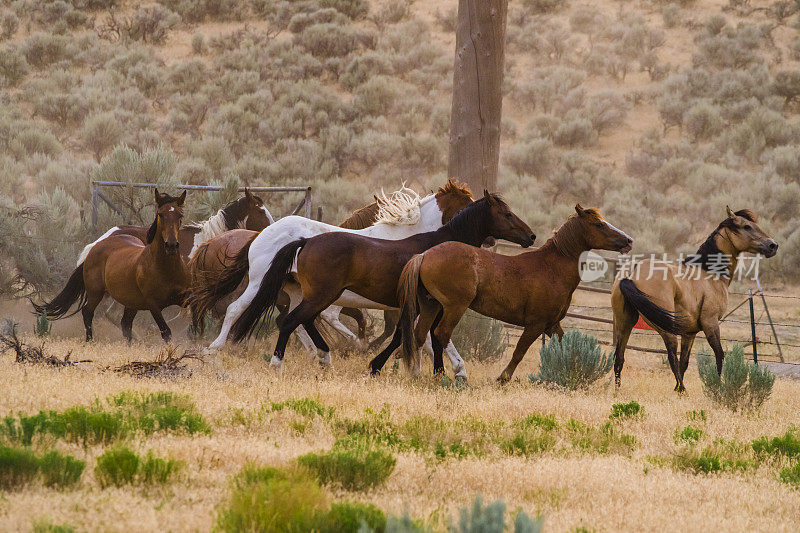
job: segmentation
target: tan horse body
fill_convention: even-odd
[[[640,314],[646,322],[660,334],[666,346],[670,366],[676,380],[675,391],[685,391],[683,380],[696,334],[703,331],[715,354],[718,371],[721,372],[724,353],[721,344],[719,325],[728,307],[728,289],[742,252],[761,253],[768,257],[775,255],[778,245],[757,226],[755,217],[748,209],[734,213],[728,208],[727,217],[709,237],[694,256],[679,266],[649,259],[635,264],[625,278],[616,280],[612,289],[612,307],[614,316],[615,372],[616,384],[620,384],[625,349],[632,330]],[[680,337],[680,359],[676,356]]]
[[[189,273],[179,252],[180,245],[178,237],[186,193],[176,198],[156,192],[156,218],[147,235],[147,244],[130,235],[113,235],[99,242],[91,249],[83,262],[73,273],[65,289],[49,303],[35,307],[37,312],[44,313],[53,318],[64,317],[73,303],[85,298],[81,306],[87,341],[93,340],[92,324],[95,309],[107,294],[123,305],[122,330],[126,339],[130,342],[133,318],[140,309],[150,311],[161,332],[162,338],[168,343],[172,333],[161,313],[164,308],[173,305],[181,305],[189,284]]]
[[[499,378],[500,383],[508,382],[533,341],[544,333],[550,335],[563,333],[560,324],[569,307],[572,295],[580,281],[578,266],[581,253],[594,249],[629,251],[632,243],[630,237],[605,221],[596,210],[576,207],[576,213],[546,243],[536,250],[513,256],[507,256],[453,242],[441,244],[411,259],[405,268],[399,282],[398,292],[401,303],[401,328],[403,332],[404,358],[412,368],[420,364],[418,349],[431,326],[436,340],[435,349],[446,346],[456,326],[468,308],[483,315],[525,327],[511,359]],[[415,328],[412,324],[418,314],[419,318]]]

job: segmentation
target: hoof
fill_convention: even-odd
[[[501,385],[503,385],[507,384],[510,380],[511,379],[503,375],[502,375],[497,378],[497,382]]]
[[[273,356],[270,361],[269,368],[276,372],[279,375],[281,375],[283,370],[283,360]]]
[[[319,363],[321,367],[326,368],[330,367],[332,363],[330,352],[324,352],[322,353],[324,354],[319,357]]]

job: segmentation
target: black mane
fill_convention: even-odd
[[[484,197],[469,204],[456,213],[446,225],[441,229],[449,231],[461,242],[470,243],[480,243],[486,238],[488,229],[489,207],[487,198]],[[493,199],[502,205],[506,204],[498,195],[492,194]]]
[[[716,267],[720,266],[719,258],[725,255],[716,244],[715,238],[723,228],[736,228],[731,216],[722,221],[717,227],[700,246],[695,254],[688,255],[683,261],[683,264],[691,266],[699,266],[704,270],[708,271],[712,266]],[[745,209],[734,212],[734,215],[744,218],[749,221],[754,223],[756,222],[754,214],[749,209]],[[724,279],[730,278],[728,272],[721,274]]]
[[[155,238],[157,230],[157,226],[158,216],[156,213],[156,217],[149,229],[147,233],[146,244],[148,244],[152,243]]]

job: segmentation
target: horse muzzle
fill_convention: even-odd
[[[623,245],[619,248],[618,247],[618,252],[625,254],[629,253],[632,249],[633,241],[632,239],[628,238]]]
[[[771,239],[762,245],[762,252],[764,256],[768,258],[772,257],[776,255],[778,249],[778,245],[776,241]]]
[[[175,242],[176,243],[166,242],[165,241],[164,247],[165,245],[165,250],[168,255],[174,255],[178,254],[179,250],[179,243]]]

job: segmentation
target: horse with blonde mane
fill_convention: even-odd
[[[472,195],[468,188],[451,180],[436,192],[421,199],[413,197],[413,204],[404,212],[413,211],[418,212],[419,216],[403,218],[413,224],[398,224],[388,211],[386,217],[380,217],[376,224],[360,230],[347,229],[296,216],[285,217],[263,231],[239,252],[233,263],[214,284],[206,286],[201,292],[192,291],[191,300],[209,299],[211,304],[236,289],[245,276],[249,277],[247,289],[239,298],[228,306],[223,324],[219,335],[207,349],[210,353],[224,346],[233,324],[253,299],[277,251],[287,244],[301,238],[309,238],[323,233],[342,231],[384,239],[396,240],[420,233],[437,229],[452,218],[458,211],[472,203]],[[446,350],[453,366],[463,372],[463,361],[453,346],[449,345]],[[334,323],[338,320],[339,308],[334,308],[321,313],[327,322]],[[292,298],[292,308],[299,303],[301,296],[298,290],[292,291],[288,284],[286,288]]]

